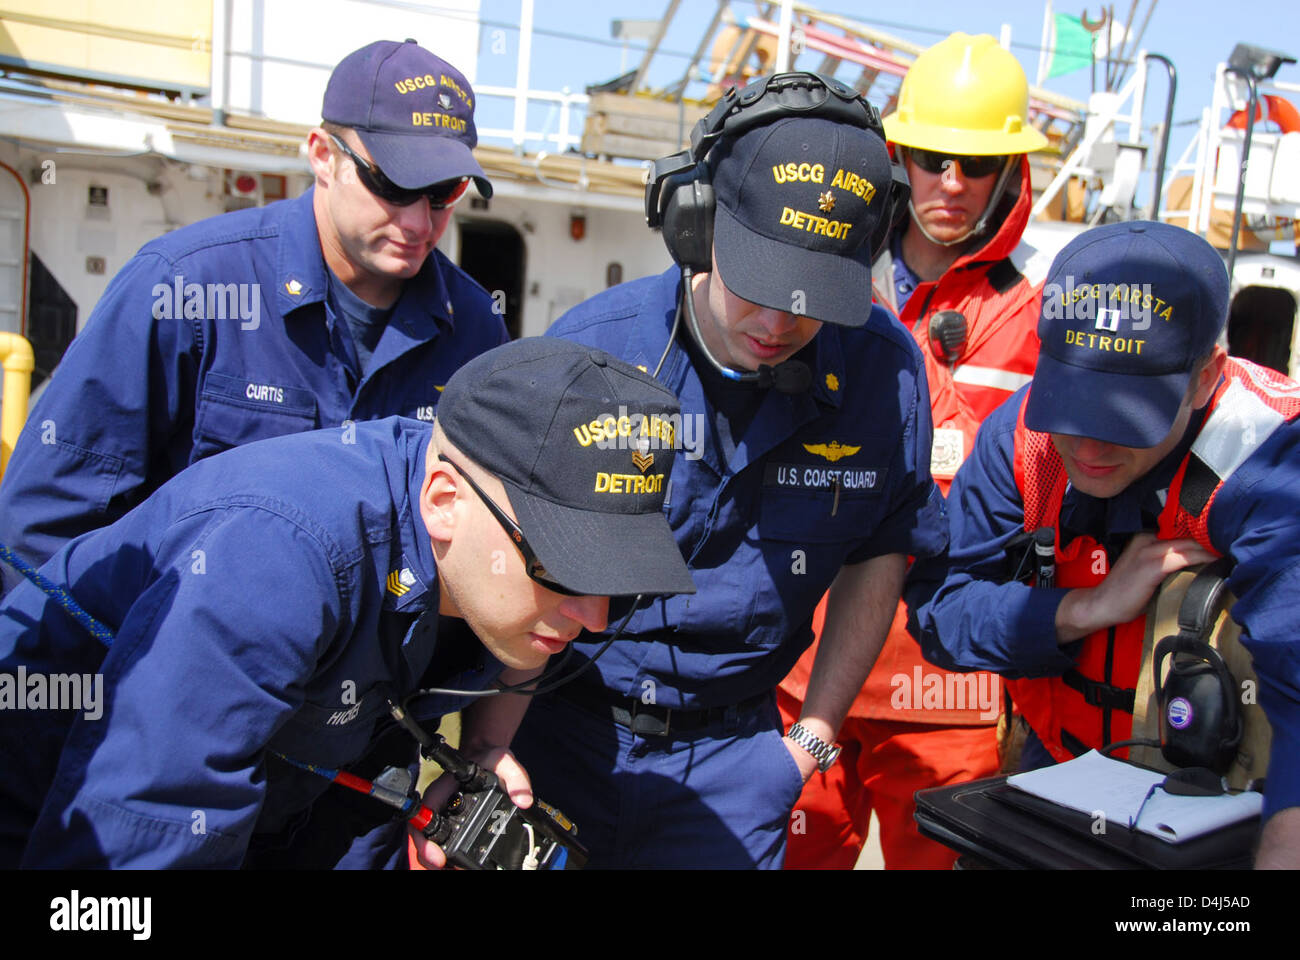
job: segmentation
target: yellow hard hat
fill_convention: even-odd
[[[887,140],[901,145],[959,155],[1003,155],[1034,152],[1049,145],[1045,136],[1028,123],[1028,82],[1018,60],[987,34],[973,35],[957,32],[924,51],[912,64],[901,85],[896,111],[883,120]]]

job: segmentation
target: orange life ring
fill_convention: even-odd
[[[1300,111],[1286,99],[1275,95],[1265,95],[1260,98],[1261,102],[1256,107],[1255,124],[1261,123],[1261,107],[1265,112],[1262,119],[1272,122],[1278,126],[1283,133],[1300,132]],[[1246,126],[1246,110],[1242,109],[1233,113],[1227,122],[1226,127],[1244,130]]]

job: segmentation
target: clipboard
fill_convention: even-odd
[[[1260,825],[1257,817],[1205,836],[1175,846],[1130,830],[1124,824],[1108,824],[1102,833],[1094,833],[1093,818],[1022,792],[1007,784],[1004,775],[952,786],[917,791],[915,819],[922,834],[984,864],[1009,869],[1250,869]]]

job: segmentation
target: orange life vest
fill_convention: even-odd
[[[1224,481],[1283,423],[1300,416],[1300,385],[1276,372],[1241,359],[1229,358],[1224,375],[1210,401],[1204,424],[1174,476],[1156,530],[1161,539],[1190,537],[1219,557],[1208,535],[1208,517]],[[1145,633],[1145,616],[1092,634],[1083,639],[1074,668],[1059,676],[1006,680],[1006,685],[1022,714],[1056,760],[1065,761],[1086,751],[1131,738],[1133,705]],[[1055,530],[1056,587],[1086,588],[1098,585],[1109,572],[1110,560],[1096,539],[1080,535],[1062,550],[1058,519],[1069,476],[1048,435],[1026,429],[1022,404],[1014,438],[1014,475],[1024,503],[1024,529],[1031,532],[1045,526]]]

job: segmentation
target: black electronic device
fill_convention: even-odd
[[[424,834],[442,847],[449,863],[468,869],[532,869],[543,870],[580,869],[587,861],[586,850],[575,840],[576,827],[558,811],[541,800],[535,800],[533,806],[525,810],[516,806],[497,783],[487,789],[456,793],[443,808],[440,818]]]
[[[936,358],[951,368],[955,367],[963,354],[967,343],[968,333],[968,319],[958,310],[942,310],[932,315],[928,329],[930,346]]]
[[[458,790],[436,813],[421,805],[413,812],[403,807],[409,821],[426,837],[442,847],[449,864],[472,870],[567,870],[583,868],[589,858],[586,850],[576,839],[577,827],[558,810],[537,798],[527,810],[515,805],[495,775],[464,756],[436,733],[428,734],[399,707],[390,703],[390,712],[419,742],[422,756],[437,763],[457,781]]]

